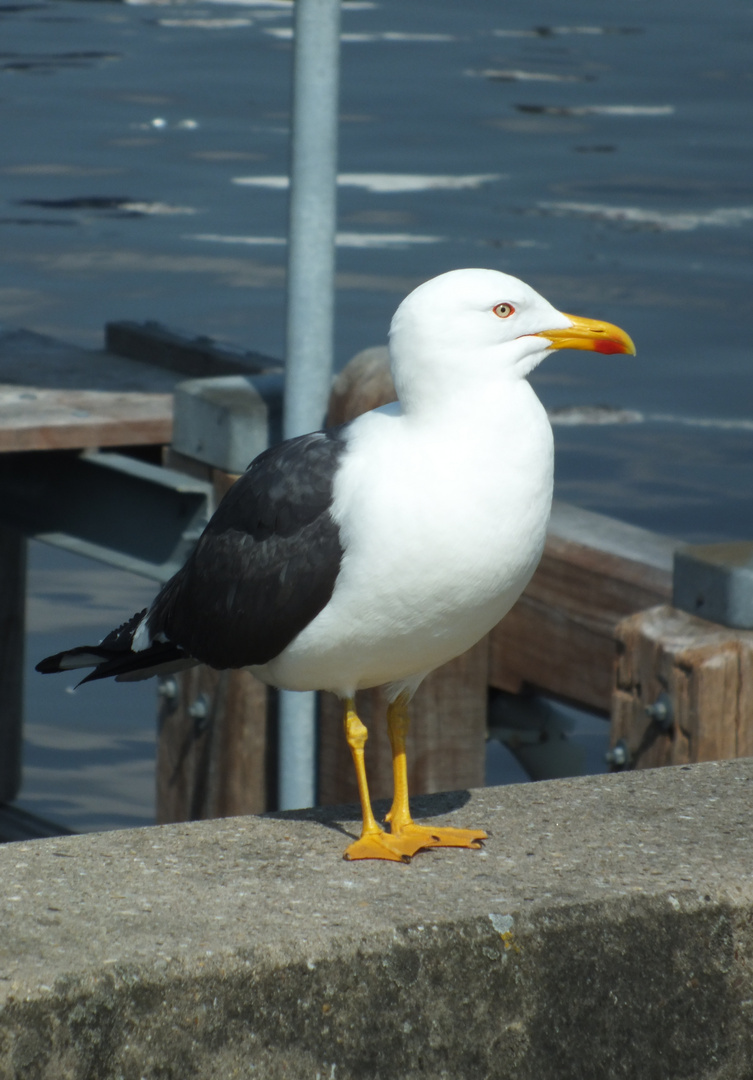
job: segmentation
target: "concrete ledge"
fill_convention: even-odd
[[[516,1080],[750,1078],[753,1059],[753,761],[746,760],[444,795],[416,801],[421,815],[436,814],[460,824],[488,827],[486,851],[434,851],[417,856],[410,865],[342,862],[345,835],[356,832],[355,814],[346,809],[220,821],[19,843],[0,849],[0,1078],[179,1080],[190,1078],[375,1078],[510,1078]]]

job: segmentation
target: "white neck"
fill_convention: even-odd
[[[495,344],[465,352],[435,344],[434,348],[416,347],[401,334],[399,343],[392,339],[390,349],[393,378],[403,413],[407,415],[434,415],[455,412],[472,404],[478,407],[491,398],[499,404],[515,394],[515,389],[550,351],[543,347],[544,341],[527,336],[503,345]]]

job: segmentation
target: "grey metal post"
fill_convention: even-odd
[[[340,0],[296,0],[295,19],[287,313],[286,384],[283,417],[283,436],[288,438],[320,428],[325,415],[332,377],[336,202]],[[279,701],[279,804],[282,809],[304,808],[315,803],[316,727],[316,695],[281,691]]]

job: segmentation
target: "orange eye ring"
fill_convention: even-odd
[[[496,305],[492,309],[495,315],[502,319],[506,319],[515,313],[515,308],[509,303],[504,302]]]

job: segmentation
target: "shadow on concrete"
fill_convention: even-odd
[[[354,831],[347,827],[351,822],[360,824],[362,816],[360,806],[353,804],[322,806],[298,810],[274,811],[267,812],[264,816],[286,821],[313,821],[353,839],[357,838],[360,830]],[[413,797],[410,801],[412,814],[417,820],[443,816],[463,807],[469,802],[471,795],[469,789]],[[373,809],[377,821],[383,822],[391,804],[390,800],[380,799],[373,801]]]

